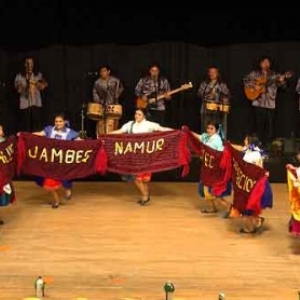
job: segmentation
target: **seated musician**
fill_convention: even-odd
[[[170,85],[168,79],[162,76],[161,77],[160,68],[157,64],[152,64],[149,68],[149,73],[144,77],[140,79],[136,86],[135,91],[135,95],[139,98],[143,98],[146,102],[148,98],[152,97],[156,97],[160,95],[165,95],[164,99],[161,99],[150,105],[148,108],[150,112],[150,117],[151,121],[158,123],[165,127],[166,123],[166,111],[165,100],[170,100],[171,98],[168,92],[170,92]]]
[[[206,78],[203,82],[201,82],[197,93],[198,97],[202,99],[202,106],[201,111],[203,132],[205,129],[205,127],[208,121],[210,121],[214,123],[221,124],[224,130],[224,134],[226,137],[227,131],[226,133],[227,123],[226,114],[230,104],[230,93],[226,83],[222,81],[220,75],[219,70],[216,66],[212,66],[208,68]]]
[[[99,78],[95,81],[93,89],[93,98],[94,102],[101,104],[105,108],[109,105],[119,105],[119,99],[124,90],[123,85],[119,79],[111,75],[111,71],[110,67],[106,65],[99,66]],[[118,129],[119,124],[117,119],[108,117],[105,123],[104,119],[99,122],[97,128],[97,134],[104,134],[114,130]]]

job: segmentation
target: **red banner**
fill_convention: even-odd
[[[189,130],[185,129],[188,132],[190,144],[195,153],[196,153],[200,156],[202,160],[200,174],[200,179],[204,186],[210,187],[213,195],[218,196],[222,195],[227,189],[227,185],[231,178],[230,167],[231,169],[231,161],[226,147],[224,151],[217,151],[209,147],[204,144],[192,134]]]
[[[248,163],[243,160],[241,153],[233,148],[228,144],[229,149],[232,156],[232,181],[234,192],[234,199],[233,204],[234,208],[241,212],[245,212],[246,210],[250,210],[257,214],[261,214],[261,198],[265,190],[266,183],[267,179],[266,175],[266,170],[260,167],[253,164]]]
[[[4,185],[11,182],[15,174],[16,168],[16,139],[13,135],[3,142],[0,143],[0,186],[1,194]]]
[[[123,174],[133,175],[146,172],[151,173],[164,171],[174,169],[179,167],[183,167],[183,176],[187,174],[189,170],[190,154],[189,150],[187,146],[188,141],[188,137],[186,133],[180,130],[173,130],[175,131],[160,132],[145,134],[133,134],[111,135],[103,135],[98,138],[104,141],[104,147],[108,157],[108,171]]]
[[[87,140],[71,141],[52,139],[38,136],[26,133],[22,133],[19,137],[18,148],[18,173],[22,172],[29,175],[50,178],[57,180],[68,180],[87,177],[99,173],[103,173],[106,171],[107,161],[106,153],[104,152],[102,142],[99,140]]]

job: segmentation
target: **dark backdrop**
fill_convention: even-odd
[[[298,107],[297,98],[294,90],[299,71],[298,56],[300,52],[300,43],[244,44],[206,48],[190,44],[178,43],[159,43],[144,45],[126,46],[110,44],[89,46],[70,46],[56,45],[28,53],[20,53],[0,52],[1,110],[1,118],[11,133],[17,131],[18,118],[17,114],[18,102],[17,96],[13,91],[13,78],[22,65],[22,59],[28,54],[33,55],[50,85],[44,96],[44,114],[46,123],[53,123],[53,114],[58,110],[66,110],[70,112],[72,125],[76,129],[80,130],[80,109],[83,102],[89,102],[92,98],[91,91],[93,82],[96,78],[89,74],[97,71],[97,66],[102,63],[107,63],[111,65],[113,74],[120,78],[125,86],[126,91],[123,96],[124,110],[123,122],[133,117],[134,97],[133,92],[138,79],[145,71],[150,63],[154,61],[160,63],[163,73],[168,77],[173,89],[190,80],[194,85],[194,89],[178,94],[170,103],[168,109],[168,117],[170,125],[176,127],[186,124],[196,131],[200,131],[200,121],[199,116],[200,104],[196,94],[199,83],[203,80],[206,67],[212,64],[219,66],[225,80],[233,93],[232,108],[229,118],[229,138],[233,140],[242,140],[244,132],[252,130],[253,115],[250,104],[244,97],[242,86],[243,76],[251,70],[255,61],[263,54],[270,55],[275,61],[276,69],[281,72],[288,70],[295,70],[295,75],[286,91],[280,92],[278,98],[276,132],[278,137],[289,137],[297,128]],[[93,130],[93,123],[89,122],[88,127],[89,132]]]

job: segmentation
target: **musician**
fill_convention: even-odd
[[[267,143],[271,142],[274,137],[274,123],[275,119],[276,99],[278,87],[284,86],[286,82],[284,75],[280,75],[273,70],[272,69],[271,59],[267,56],[263,56],[259,61],[257,68],[247,75],[244,79],[244,86],[252,89],[257,91],[261,91],[261,86],[256,83],[262,78],[264,78],[271,83],[267,86],[265,92],[261,93],[252,103],[254,110],[255,123],[255,127],[256,132],[260,139],[263,143]],[[278,75],[278,80],[271,81],[271,79],[277,77]]]
[[[170,85],[168,79],[162,76],[161,75],[161,67],[157,64],[152,64],[148,69],[148,75],[140,79],[136,86],[135,91],[135,95],[139,98],[141,98],[146,101],[150,98],[155,97],[155,98],[161,95],[164,95],[164,99],[157,100],[154,104],[149,105],[150,116],[151,121],[158,123],[165,127],[166,123],[166,117],[165,115],[166,111],[165,100],[170,100],[171,98],[170,93],[169,95],[170,89]]]
[[[105,109],[109,105],[119,105],[119,99],[124,90],[123,85],[119,79],[111,75],[111,68],[107,65],[103,65],[99,67],[99,79],[95,81],[93,89],[93,98],[94,102],[101,104]],[[98,125],[97,134],[109,133],[109,131],[118,130],[118,119],[113,119],[108,117],[106,120],[99,121]]]
[[[35,69],[34,61],[32,57],[26,57],[24,65],[24,70],[18,74],[16,76],[14,84],[15,88],[20,96],[19,100],[20,102],[19,107],[21,115],[21,122],[19,123],[22,127],[18,130],[25,131],[36,131],[41,127],[41,123],[42,97],[41,93],[48,85],[42,74]]]
[[[221,124],[223,128],[224,139],[227,134],[227,114],[229,110],[230,102],[230,92],[225,82],[221,78],[219,70],[216,66],[212,66],[207,69],[206,78],[203,82],[201,82],[197,93],[198,97],[202,99],[202,106],[201,110],[202,120],[202,128],[204,128],[209,121],[215,124]]]

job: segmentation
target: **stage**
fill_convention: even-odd
[[[171,183],[155,182],[152,187],[152,202],[143,208],[136,203],[138,198],[134,187],[129,184],[117,182],[76,182],[73,199],[55,211],[48,205],[51,195],[31,182],[15,182],[19,200],[18,205],[2,208],[0,212],[5,222],[1,229],[1,237],[0,300],[21,299],[34,295],[34,282],[38,275],[46,276],[49,282],[46,288],[46,299],[68,300],[83,297],[90,299],[164,299],[163,284],[170,279],[176,287],[175,299],[217,299],[220,290],[224,291],[228,299],[265,299],[279,300],[298,299],[297,291],[300,287],[300,240],[290,237],[287,232],[289,210],[285,184],[272,184],[275,197],[275,208],[265,212],[265,231],[256,236],[244,236],[239,233],[240,220],[224,220],[217,216],[204,216],[199,211],[202,202],[197,193],[197,183]]]

